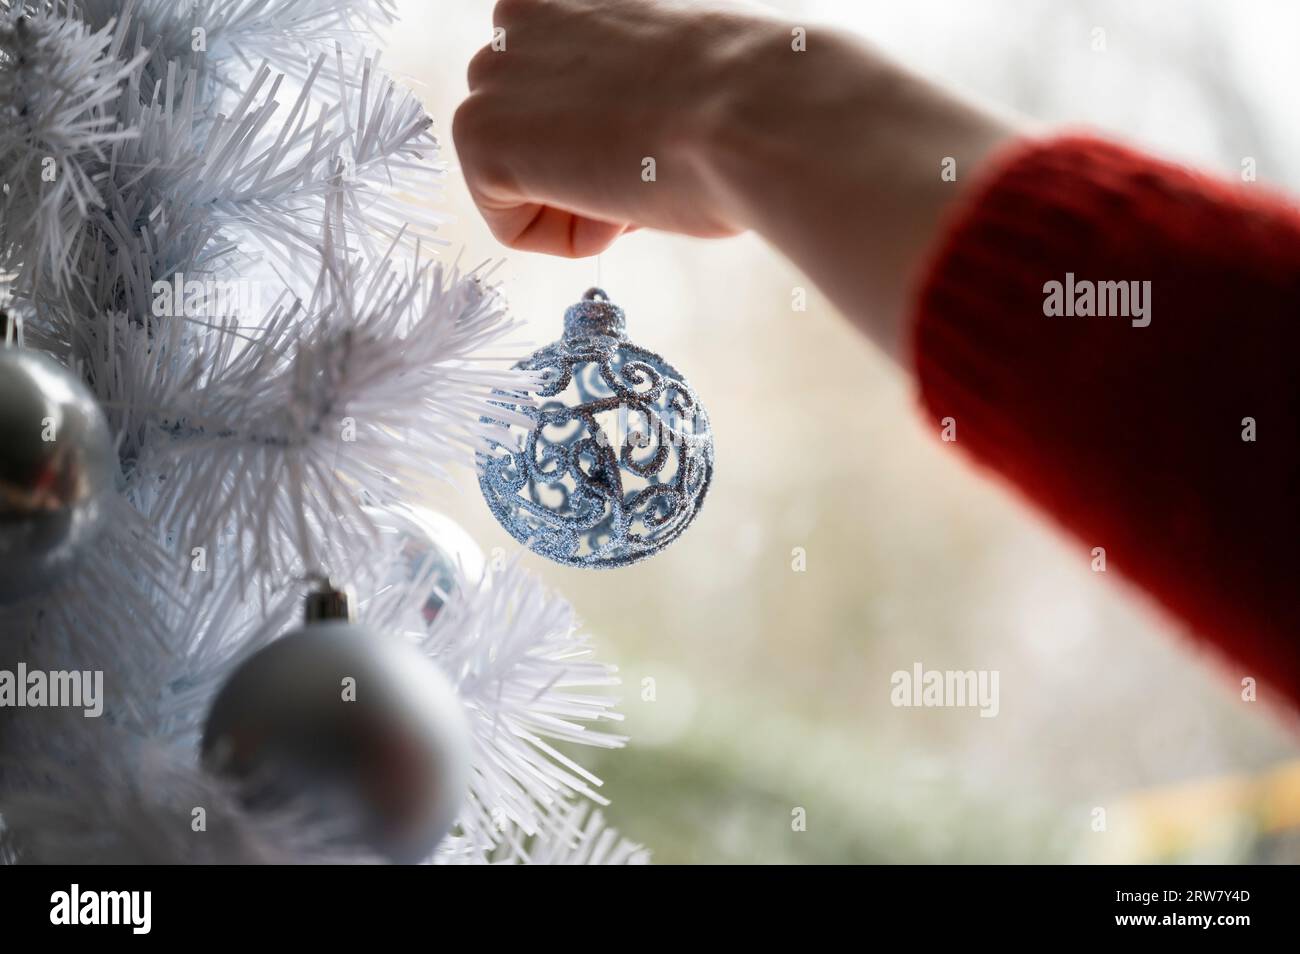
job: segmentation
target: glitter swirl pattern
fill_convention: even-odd
[[[492,513],[511,535],[535,552],[568,566],[605,568],[628,565],[654,555],[679,537],[696,515],[710,486],[715,452],[707,414],[680,372],[658,355],[632,344],[624,333],[625,317],[600,289],[592,289],[565,313],[565,336],[515,366],[544,373],[544,383],[535,393],[537,406],[514,404],[504,392],[499,403],[528,417],[531,428],[511,427],[508,443],[494,442],[489,451],[479,455],[480,485]]]

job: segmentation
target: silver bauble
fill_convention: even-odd
[[[486,563],[484,555],[470,534],[448,516],[418,506],[404,505],[385,509],[365,508],[382,536],[396,552],[396,558],[382,583],[389,586],[428,585],[430,590],[422,608],[425,623],[432,623],[445,603],[456,591],[459,580],[473,586],[483,579]]]
[[[114,484],[117,465],[107,422],[89,389],[66,369],[44,353],[0,345],[0,568],[0,603],[13,603],[52,584],[76,562],[100,527]]]
[[[495,402],[530,419],[531,427],[510,426],[510,434],[479,453],[480,486],[493,515],[512,536],[535,552],[567,566],[604,568],[628,565],[652,556],[676,540],[694,519],[708,492],[714,468],[714,443],[708,415],[684,376],[662,357],[634,344],[626,335],[624,311],[610,302],[604,291],[594,287],[566,311],[563,337],[515,366],[544,375],[535,406],[515,402],[512,395],[499,393]]]
[[[425,860],[455,822],[466,788],[469,769],[469,731],[457,692],[433,662],[409,642],[346,620],[314,622],[269,644],[238,667],[216,697],[206,723],[202,743],[203,763],[211,772],[239,781],[239,795],[251,810],[291,810],[338,848],[360,848],[401,864]]]

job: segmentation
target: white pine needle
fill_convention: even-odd
[[[439,218],[412,197],[436,190],[443,172],[431,122],[416,99],[386,76],[366,45],[395,12],[390,0],[0,0],[0,273],[25,317],[23,339],[73,368],[96,394],[117,438],[122,470],[101,538],[66,579],[16,605],[0,607],[0,668],[104,671],[104,716],[84,719],[79,710],[25,709],[0,725],[0,862],[165,862],[374,861],[327,849],[328,835],[296,814],[251,815],[197,761],[206,708],[235,664],[298,624],[305,573],[324,571],[358,585],[366,623],[409,637],[449,674],[465,706],[473,734],[472,784],[457,827],[429,861],[440,863],[630,863],[646,854],[604,826],[599,781],[570,754],[573,744],[616,747],[613,669],[596,661],[569,605],[513,564],[483,580],[461,581],[430,628],[420,614],[433,577],[394,573],[401,555],[377,534],[369,509],[407,504],[429,476],[448,479],[521,417],[505,415],[493,395],[526,392],[537,382],[496,359],[518,327],[484,267],[466,271],[430,261]],[[207,808],[208,831],[193,837],[189,812]]]

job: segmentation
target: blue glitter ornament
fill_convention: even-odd
[[[543,374],[535,408],[511,402],[505,393],[498,403],[529,418],[531,428],[510,427],[510,436],[479,455],[480,485],[491,511],[510,534],[533,551],[565,565],[601,568],[627,565],[654,555],[679,537],[697,513],[709,488],[714,466],[714,445],[707,414],[683,376],[660,356],[632,344],[626,336],[624,311],[611,303],[603,290],[594,287],[566,311],[564,337],[515,366]]]

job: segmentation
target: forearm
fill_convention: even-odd
[[[944,211],[960,196],[988,156],[1020,130],[1013,120],[992,115],[957,98],[882,57],[851,36],[812,30],[805,52],[794,52],[787,23],[752,21],[743,40],[734,44],[702,137],[704,165],[736,226],[755,230],[801,268],[855,324],[890,355],[901,359],[905,316],[916,270],[933,244]],[[947,156],[955,160],[955,180],[940,175]]]

